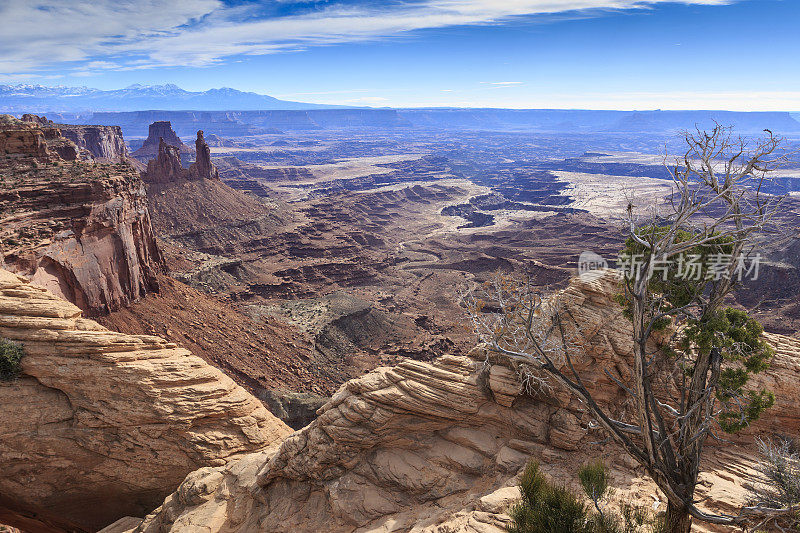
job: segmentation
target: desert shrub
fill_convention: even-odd
[[[512,525],[506,529],[511,533],[661,533],[665,531],[662,518],[653,516],[645,507],[626,503],[620,505],[619,513],[604,511],[600,502],[611,494],[610,479],[607,467],[600,461],[588,464],[579,470],[578,477],[585,494],[594,505],[594,511],[583,502],[581,498],[565,487],[548,482],[540,470],[537,462],[532,461],[527,466],[518,484],[522,498],[510,511]]]
[[[17,376],[20,371],[20,363],[24,353],[22,346],[17,343],[0,338],[0,380],[5,381],[13,379]]]
[[[537,462],[531,461],[527,466],[520,480],[519,486],[522,499],[511,510],[513,525],[508,529],[509,533],[589,533],[588,511],[584,503],[570,491],[566,487],[554,485],[548,482],[540,470]]]
[[[758,449],[760,456],[757,466],[761,479],[750,487],[749,503],[752,513],[747,525],[747,530],[759,533],[769,531],[800,531],[800,455],[798,455],[796,439],[778,436],[774,439],[757,440]]]
[[[609,491],[609,476],[607,468],[603,462],[599,460],[582,467],[579,471],[578,476],[582,487],[586,495],[592,502],[597,512],[602,515],[602,511],[600,507],[600,501],[608,495]]]
[[[751,499],[754,504],[772,508],[780,508],[789,507],[800,503],[800,456],[793,450],[792,441],[785,439],[778,439],[777,441],[767,440],[757,440],[760,457],[757,468],[763,477],[763,482],[751,488]]]

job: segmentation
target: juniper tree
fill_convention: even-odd
[[[745,139],[734,137],[729,129],[718,126],[711,131],[685,132],[686,154],[668,166],[674,189],[666,202],[643,210],[629,202],[626,225],[627,241],[620,257],[625,267],[618,298],[632,324],[630,345],[633,358],[629,377],[604,369],[628,396],[630,407],[622,416],[595,401],[575,363],[582,358],[581,325],[555,299],[544,300],[528,283],[503,275],[465,295],[476,332],[491,350],[503,354],[518,365],[527,386],[542,387],[562,386],[578,396],[601,428],[643,467],[667,498],[666,531],[689,533],[692,518],[719,524],[741,524],[752,509],[735,516],[708,513],[699,508],[694,497],[705,441],[716,432],[736,432],[746,427],[775,401],[771,391],[752,388],[750,377],[768,367],[773,350],[763,341],[761,326],[743,311],[727,307],[725,302],[754,264],[747,256],[774,231],[784,197],[764,193],[772,172],[788,160],[782,139],[768,132],[751,146]]]

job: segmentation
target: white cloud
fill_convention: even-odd
[[[84,73],[111,68],[136,69],[164,66],[202,66],[214,64],[237,54],[258,55],[303,49],[310,46],[368,40],[397,35],[416,30],[449,26],[499,23],[515,16],[552,14],[591,10],[645,8],[674,0],[430,0],[419,3],[395,4],[387,8],[358,8],[333,3],[332,7],[305,15],[260,19],[247,18],[247,6],[225,7],[219,0],[74,0],[67,2],[60,0],[0,0],[0,18],[3,22],[3,30],[0,34],[0,73],[16,74],[43,70],[68,62],[101,61],[92,68],[82,64],[78,71]],[[723,5],[736,0],[682,0],[686,4]]]
[[[66,2],[59,0],[0,0],[0,18],[3,27],[0,33],[0,73],[21,73],[54,64],[85,60],[103,51],[104,47],[112,51],[121,45],[139,43],[172,32],[178,27],[221,8],[222,4],[217,0],[143,0],[139,1],[89,0],[73,0]]]
[[[507,88],[521,85],[524,83],[520,81],[503,81],[499,82],[480,82],[481,84],[490,85],[492,89],[501,88]]]

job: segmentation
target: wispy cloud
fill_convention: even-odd
[[[507,88],[521,85],[524,83],[520,81],[501,81],[497,82],[479,82],[482,84],[488,85],[495,89],[498,88]]]
[[[273,16],[265,13],[264,4],[248,4],[230,7],[217,0],[71,0],[0,1],[0,19],[4,24],[0,36],[0,74],[19,74],[27,72],[42,72],[71,63],[79,75],[110,69],[138,69],[168,66],[208,66],[238,55],[259,55],[300,50],[313,46],[378,39],[426,29],[460,25],[477,25],[498,23],[520,16],[591,12],[601,10],[640,9],[675,0],[467,0],[425,0],[418,2],[393,2],[381,7],[347,4],[344,0],[332,1],[326,8],[295,15]],[[682,0],[686,4],[723,5],[736,0]]]

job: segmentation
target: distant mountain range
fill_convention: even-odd
[[[334,108],[339,106],[305,103],[281,100],[270,96],[228,88],[212,89],[200,92],[187,91],[173,84],[147,86],[138,84],[115,90],[103,90],[85,87],[47,86],[27,84],[0,85],[0,112],[12,113],[31,112],[35,113],[50,112],[123,111],[152,110],[206,110],[210,111],[233,110],[298,110]]]
[[[738,133],[760,133],[766,128],[781,134],[800,133],[800,121],[790,112],[673,111],[652,110],[646,111],[474,108],[423,108],[401,109],[333,106],[281,100],[270,96],[228,88],[212,89],[200,92],[187,91],[173,84],[146,86],[136,84],[119,90],[105,90],[83,87],[28,85],[0,85],[0,112],[16,114],[29,113],[44,114],[59,123],[120,125],[128,136],[145,136],[150,123],[159,120],[170,120],[179,135],[193,135],[199,129],[225,136],[296,130],[367,128],[390,129],[401,128],[569,133],[671,133],[696,127],[708,129],[716,123],[735,127]]]

